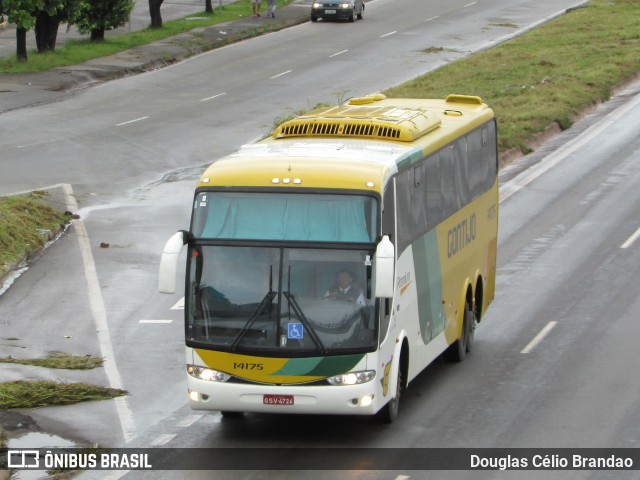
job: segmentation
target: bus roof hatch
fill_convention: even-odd
[[[423,109],[385,105],[350,104],[319,109],[283,123],[275,130],[273,137],[277,139],[295,137],[323,137],[321,136],[363,138],[411,142],[440,126],[442,120],[433,113],[429,114]]]

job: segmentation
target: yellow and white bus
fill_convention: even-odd
[[[378,94],[352,99],[342,106],[323,108],[281,124],[272,136],[213,163],[200,177],[195,193],[190,231],[180,231],[167,242],[160,265],[160,291],[174,293],[177,263],[184,244],[187,248],[185,295],[186,366],[189,403],[196,410],[215,410],[229,416],[250,412],[377,415],[390,422],[396,418],[401,393],[426,366],[443,354],[459,362],[471,348],[476,326],[494,297],[498,217],[497,148],[494,112],[476,96],[451,95],[444,100],[394,99]],[[338,286],[351,288],[350,294],[337,291]]]

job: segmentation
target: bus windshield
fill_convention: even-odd
[[[305,193],[286,193],[234,192],[207,191],[198,193],[195,199],[192,232],[196,238],[249,240],[372,243],[376,237],[376,199],[366,196]]]
[[[262,354],[278,356],[327,354],[339,352],[376,350],[378,340],[374,301],[367,292],[369,261],[371,252],[358,250],[338,250],[267,247],[215,246],[197,245],[190,256],[187,308],[187,342],[207,348],[244,353],[258,351]]]

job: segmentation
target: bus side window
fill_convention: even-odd
[[[487,163],[485,154],[486,150],[480,129],[467,135],[467,140],[469,152],[469,181],[471,194],[475,198],[485,191],[485,181],[487,169]],[[483,132],[487,129],[482,129]]]
[[[395,187],[394,189],[395,182],[391,182],[384,193],[383,198],[382,225],[382,235],[388,235],[391,241],[394,242],[395,238],[395,201],[394,197]]]
[[[441,190],[443,206],[443,219],[448,217],[458,211],[460,207],[459,202],[459,196],[456,187],[456,177],[455,158],[453,152],[453,145],[443,149],[439,152],[441,175]]]
[[[426,171],[425,175],[426,179],[426,200],[427,226],[429,230],[435,227],[442,219],[442,204],[440,172],[439,159],[439,155],[436,153],[428,158],[425,162]]]
[[[383,299],[379,299],[380,303],[379,305],[378,314],[380,319],[379,342],[381,345],[387,336],[390,322],[392,299],[388,298]]]
[[[462,207],[466,205],[471,201],[472,197],[469,186],[468,162],[467,143],[464,137],[455,141],[453,145],[453,155],[456,173],[456,189],[459,199],[459,207]]]

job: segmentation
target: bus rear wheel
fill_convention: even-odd
[[[474,336],[476,320],[474,312],[467,302],[465,304],[465,308],[461,335],[445,352],[445,359],[454,362],[462,362],[468,352],[471,352],[474,340]]]

